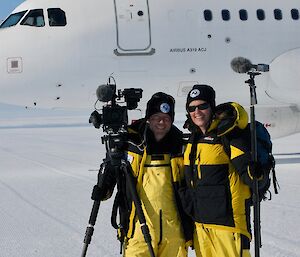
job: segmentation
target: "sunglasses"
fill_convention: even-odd
[[[188,112],[192,112],[196,111],[196,109],[200,110],[204,110],[210,107],[210,104],[208,103],[203,103],[198,105],[192,106],[188,106],[187,108]]]

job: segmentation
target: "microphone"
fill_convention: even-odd
[[[112,100],[115,93],[115,89],[114,85],[108,84],[104,84],[99,86],[98,87],[96,91],[96,95],[99,101],[104,102],[108,102]]]
[[[265,64],[259,64],[255,65],[251,63],[251,61],[243,57],[235,57],[231,62],[231,67],[235,72],[240,73],[246,73],[251,70],[254,69],[255,71],[262,72],[268,72],[269,70],[269,65]]]

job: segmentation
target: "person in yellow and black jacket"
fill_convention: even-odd
[[[137,121],[128,127],[128,142],[125,151],[126,158],[131,165],[133,175],[136,181],[136,187],[138,195],[140,199],[152,240],[152,245],[156,257],[187,257],[187,246],[191,242],[193,231],[187,224],[194,225],[188,221],[188,217],[184,212],[179,199],[178,190],[182,181],[184,181],[183,150],[183,135],[181,131],[173,125],[174,117],[174,107],[175,101],[173,97],[162,92],[158,92],[151,97],[147,104],[146,114],[145,118]],[[121,225],[119,231],[119,235],[124,243],[124,257],[146,257],[150,256],[148,248],[143,236],[136,212],[136,208],[125,185],[119,186],[118,182],[118,192],[115,201],[114,206],[113,216],[116,216],[116,209],[120,210]],[[109,191],[104,189],[103,200],[112,194],[113,187],[109,186]]]
[[[251,238],[250,223],[251,187],[251,175],[249,168],[251,158],[250,151],[250,138],[247,130],[248,116],[243,107],[236,103],[228,103],[215,107],[215,92],[213,88],[207,85],[194,85],[187,97],[186,107],[188,115],[187,125],[191,133],[184,155],[185,175],[187,186],[179,190],[185,212],[195,221],[194,244],[197,257],[250,257],[249,247]],[[230,147],[230,156],[226,150],[222,142],[224,135],[228,139]]]

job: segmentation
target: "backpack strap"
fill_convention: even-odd
[[[117,228],[117,238],[120,242],[120,254],[121,254],[123,250],[123,246],[126,232],[125,233],[124,226],[120,223],[118,226],[117,221],[117,217],[118,209],[121,216],[122,215],[121,212],[120,207],[122,199],[121,192],[119,191],[117,191],[114,201],[112,209],[111,218],[111,224],[116,230]],[[122,219],[121,217],[120,220]]]
[[[229,139],[225,136],[227,135],[223,135],[222,137],[221,135],[221,142],[223,146],[225,152],[228,156],[230,161],[231,159],[231,152]]]
[[[111,218],[111,224],[115,229],[119,229],[119,225],[117,223],[117,213],[120,203],[120,191],[117,191],[114,201],[112,209]]]
[[[198,135],[199,134],[195,133],[192,135],[191,146],[191,150],[189,156],[190,165],[189,166],[190,171],[189,174],[186,174],[187,182],[188,185],[194,185],[194,182],[197,181],[197,170],[196,172],[194,166],[196,158],[197,144]]]
[[[272,177],[274,189],[275,194],[278,194],[278,187],[280,190],[280,187],[276,176],[275,169],[275,160],[273,156],[273,155],[271,156],[272,160],[272,169],[271,167],[272,173]]]

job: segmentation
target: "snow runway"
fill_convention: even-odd
[[[72,257],[81,255],[83,240],[93,202],[90,198],[92,188],[96,181],[98,168],[105,155],[105,151],[100,139],[101,135],[100,131],[88,126],[70,127],[45,127],[33,128],[0,128],[0,193],[1,197],[0,220],[0,242],[1,256],[6,257]],[[286,138],[274,140],[274,151],[276,155],[277,163],[276,173],[281,187],[278,195],[272,194],[274,200],[262,203],[262,243],[261,256],[284,257],[295,257],[300,256],[300,175],[299,150],[300,133]],[[110,226],[110,217],[112,200],[101,203],[93,238],[87,256],[112,257],[119,256],[119,244],[116,238],[116,231]],[[188,256],[195,256],[192,251]],[[285,155],[292,152],[295,155]]]

